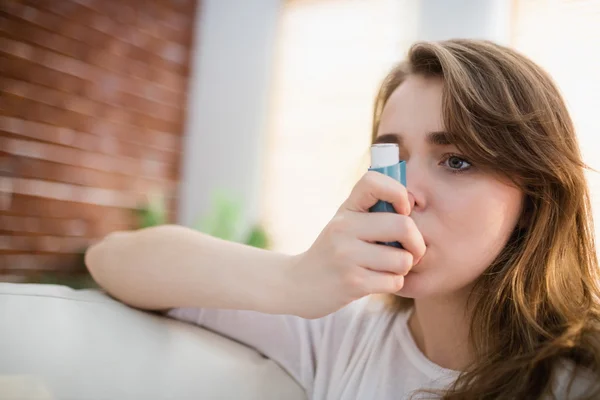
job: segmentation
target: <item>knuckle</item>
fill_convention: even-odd
[[[407,218],[407,230],[409,230],[416,233],[420,233],[418,228],[415,222],[412,218],[408,217]]]
[[[361,180],[365,187],[371,188],[377,185],[377,184],[380,180],[380,173],[379,173],[375,171],[368,171],[363,177]]]
[[[403,288],[404,284],[404,277],[402,276],[396,276],[393,281],[394,283],[394,293],[395,293],[399,291]]]
[[[397,214],[397,217],[398,221],[397,226],[404,232],[411,231],[414,227],[414,221],[409,217],[405,215],[401,215]]]
[[[398,268],[399,260],[397,256],[393,250],[381,245],[383,253],[381,256],[381,261],[383,268],[382,270],[387,270],[391,272],[393,271],[395,272]]]
[[[395,191],[395,195],[399,198],[409,199],[408,198],[408,192],[405,186],[401,184],[397,184],[393,186],[393,190]]]
[[[374,288],[375,291],[381,293],[394,293],[399,290],[398,285],[398,279],[403,277],[390,273],[385,275],[387,276],[382,276],[379,281],[376,288]]]
[[[406,237],[407,235],[411,235],[416,232],[419,232],[413,219],[409,216],[396,214],[397,218],[397,222],[396,224],[400,237]]]
[[[365,288],[366,282],[363,276],[355,272],[345,274],[344,279],[344,285],[348,288],[354,293],[363,292]]]
[[[412,254],[410,252],[406,251],[401,251],[401,252],[399,256],[398,267],[398,272],[402,275],[406,275],[409,271],[413,264],[413,260],[414,258]]]
[[[412,254],[407,251],[403,250],[394,250],[387,254],[387,265],[389,265],[389,271],[395,274],[406,275],[409,271],[412,266],[412,262],[413,258]]]
[[[343,214],[342,214],[335,216],[330,222],[328,228],[329,233],[334,234],[340,234],[348,230],[349,226],[349,222],[347,217]]]
[[[334,260],[338,263],[342,264],[346,264],[351,258],[351,249],[349,246],[345,245],[342,243],[338,243],[333,245],[333,247],[332,251]]]
[[[388,293],[393,293],[399,290],[398,287],[398,280],[396,276],[392,275],[390,275],[386,280],[387,287],[386,288]]]
[[[389,219],[390,228],[397,239],[402,239],[405,237],[408,230],[408,222],[405,220],[410,217],[400,214],[392,214]]]
[[[375,171],[368,171],[363,175],[362,180],[365,181],[371,181],[376,178],[376,177],[378,173]]]

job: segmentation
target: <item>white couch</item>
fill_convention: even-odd
[[[206,330],[159,315],[140,311],[123,305],[97,290],[73,290],[64,286],[0,283],[0,399],[15,400],[70,400],[105,399],[134,400],[172,399],[176,400],[199,399],[277,399],[294,400],[306,399],[303,389],[275,363],[247,347]]]

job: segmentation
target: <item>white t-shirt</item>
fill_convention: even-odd
[[[324,318],[312,320],[286,315],[273,315],[247,311],[182,308],[172,310],[167,314],[174,318],[197,324],[250,346],[279,364],[305,389],[308,398],[316,400],[339,399],[409,399],[414,392],[423,389],[445,389],[458,377],[459,372],[443,368],[430,361],[418,348],[409,330],[407,323],[410,312],[394,312],[385,308],[384,304],[364,298]],[[564,392],[564,382],[557,382],[558,393]],[[431,398],[431,394],[426,393],[423,398]],[[414,399],[422,397],[417,394]]]

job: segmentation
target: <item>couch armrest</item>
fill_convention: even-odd
[[[33,285],[0,283],[0,317],[2,324],[0,331],[0,398],[8,396],[23,399],[263,399],[306,399],[304,392],[296,382],[273,362],[251,349],[201,328],[128,307],[97,290],[77,290],[55,285]]]

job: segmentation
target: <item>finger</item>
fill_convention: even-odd
[[[409,272],[413,265],[413,256],[409,251],[388,246],[383,246],[358,240],[352,245],[353,258],[359,266],[375,271],[381,272],[385,272],[403,276]]]
[[[426,246],[422,235],[415,224],[412,218],[404,215],[389,213],[350,213],[345,216],[346,231],[351,235],[363,241],[370,242],[390,242],[397,241],[401,243],[404,249],[412,254],[414,263],[418,262],[423,256],[426,250]]]
[[[376,171],[368,171],[359,181],[354,187],[349,197],[344,203],[343,207],[348,210],[358,212],[366,212],[380,200],[391,203],[399,214],[410,215],[411,209],[406,188],[399,182],[392,178]]]
[[[365,269],[363,274],[361,276],[362,284],[365,291],[369,294],[395,293],[402,289],[404,282],[404,277],[401,275],[383,272],[371,271]]]

